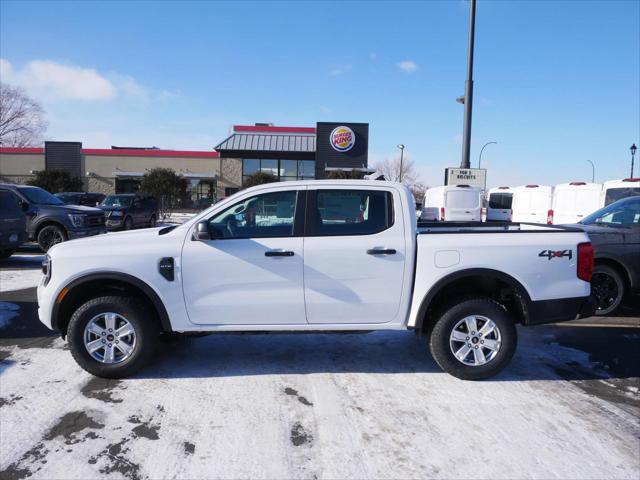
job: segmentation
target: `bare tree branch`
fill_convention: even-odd
[[[0,83],[0,144],[5,147],[18,147],[37,146],[41,144],[46,125],[41,105],[35,100],[29,97],[22,89],[13,87],[6,84]]]

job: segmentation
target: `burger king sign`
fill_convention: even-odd
[[[346,126],[338,126],[331,131],[330,138],[330,143],[333,148],[334,149],[339,152],[346,152],[352,149],[355,143],[355,134],[352,129]]]

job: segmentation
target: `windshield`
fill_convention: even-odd
[[[587,225],[620,226],[640,225],[640,197],[635,197],[632,199],[625,199],[611,204],[599,210],[584,218],[580,223]]]
[[[37,187],[23,187],[19,189],[20,193],[26,197],[29,202],[39,205],[62,205],[64,204],[61,200],[45,190],[41,188]]]
[[[132,203],[133,197],[127,196],[109,195],[102,201],[101,205],[111,207],[129,207]]]

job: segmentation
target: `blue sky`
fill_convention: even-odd
[[[49,2],[0,1],[0,35],[1,81],[22,86],[43,103],[49,124],[47,138],[58,140],[81,140],[87,148],[117,145],[209,150],[227,135],[231,125],[270,121],[278,125],[314,126],[317,120],[370,122],[370,164],[397,154],[396,144],[406,144],[405,155],[415,161],[426,184],[442,184],[443,168],[460,163],[463,107],[454,101],[464,90],[469,3],[462,0],[413,2]],[[483,153],[483,165],[488,168],[488,184],[556,183],[591,177],[590,159],[596,164],[596,181],[629,176],[630,143],[640,144],[640,1],[478,1],[477,13],[472,163],[476,165],[480,148],[486,141],[498,141]]]

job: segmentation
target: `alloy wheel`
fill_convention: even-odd
[[[117,313],[111,312],[105,312],[94,316],[87,324],[84,330],[84,344],[87,351],[91,357],[99,362],[107,364],[117,364],[123,362],[133,354],[136,344],[136,333],[132,324],[123,316]]]
[[[450,347],[452,352],[457,360],[462,363],[469,366],[479,366],[484,365],[490,362],[495,358],[499,351],[501,346],[501,334],[497,324],[487,317],[479,315],[470,315],[460,320],[451,331],[450,338]]]

